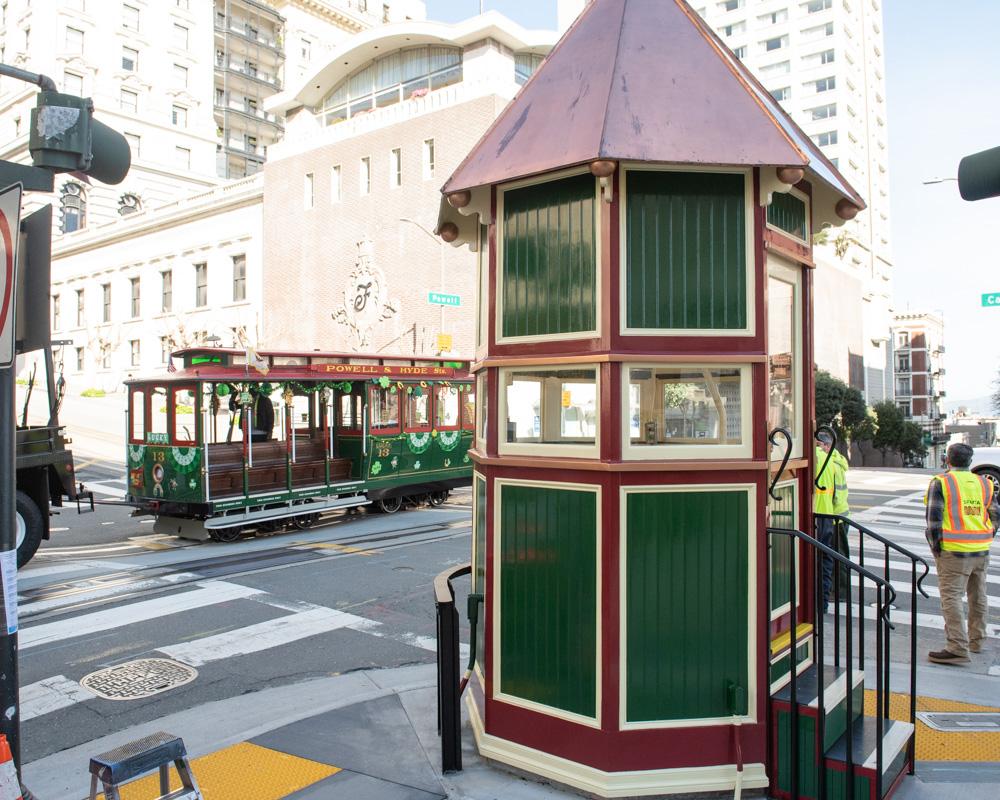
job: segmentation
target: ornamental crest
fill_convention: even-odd
[[[349,275],[345,286],[343,307],[331,315],[334,321],[350,328],[354,338],[354,350],[361,351],[370,347],[373,332],[377,323],[390,318],[398,313],[399,299],[390,299],[384,272],[374,263],[373,244],[369,239],[358,243],[358,257],[355,267]]]

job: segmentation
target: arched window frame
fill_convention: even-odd
[[[87,204],[86,189],[82,184],[75,181],[67,181],[60,190],[61,229],[63,233],[69,233],[86,228],[87,216]]]

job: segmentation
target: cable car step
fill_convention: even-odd
[[[182,739],[165,732],[159,732],[134,741],[91,758],[89,769],[91,776],[90,800],[97,800],[99,781],[106,800],[120,800],[120,786],[151,773],[159,771],[160,794],[153,800],[204,800],[190,766]],[[181,781],[181,788],[171,792],[169,786],[169,771],[172,763]]]
[[[276,520],[307,514],[311,514],[366,505],[370,502],[365,495],[320,499],[307,502],[290,503],[277,507],[257,511],[229,514],[204,520],[204,528],[211,530],[215,530]]]

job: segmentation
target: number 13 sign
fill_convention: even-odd
[[[14,310],[16,293],[15,286],[18,243],[22,188],[20,184],[14,184],[0,192],[0,304],[0,363],[0,368],[10,368],[14,359],[15,329]]]

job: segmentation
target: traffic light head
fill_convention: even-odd
[[[83,98],[51,91],[43,91],[38,94],[36,106],[32,111],[29,139],[29,149],[35,166],[46,168],[56,172],[78,171],[107,184],[118,184],[126,177],[131,163],[131,155],[128,143],[123,136],[106,125],[93,118],[93,102],[88,98]]]
[[[958,180],[961,197],[968,201],[973,201],[1000,196],[1000,146],[967,156],[960,161],[958,172]]]

